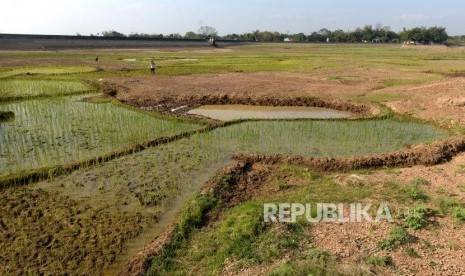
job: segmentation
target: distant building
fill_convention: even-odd
[[[412,40],[407,40],[402,43],[405,45],[416,45],[416,42]]]
[[[284,37],[284,42],[294,42],[294,39],[292,38],[286,37],[285,39]]]

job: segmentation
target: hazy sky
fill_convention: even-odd
[[[419,26],[445,26],[450,35],[465,34],[465,0],[391,0],[387,1],[365,0],[291,0],[287,1],[269,0],[120,0],[1,0],[0,9],[0,33],[55,34],[74,34],[79,33],[83,35],[96,34],[102,31],[114,30],[127,34],[132,32],[157,33],[178,33],[183,34],[188,31],[197,31],[199,27],[204,25],[215,27],[220,35],[249,32],[256,30],[262,30],[296,33],[301,32],[308,34],[321,28],[350,30],[367,25],[383,24],[391,27],[393,31]]]

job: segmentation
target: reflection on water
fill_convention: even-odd
[[[346,118],[350,117],[351,113],[326,108],[314,107],[292,106],[260,106],[238,105],[206,105],[189,111],[188,113],[191,114],[200,115],[223,121],[242,119],[281,119],[302,118],[323,119]]]

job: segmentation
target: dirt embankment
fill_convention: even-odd
[[[319,171],[341,171],[341,172],[359,169],[363,169],[389,167],[407,167],[417,165],[434,165],[450,161],[456,155],[465,151],[465,137],[459,137],[442,141],[438,141],[428,145],[418,145],[413,148],[402,151],[361,157],[341,158],[331,158],[325,157],[321,158],[283,155],[282,154],[272,155],[266,155],[242,153],[235,155],[235,159],[242,162],[270,164],[282,163],[284,162],[304,166]]]
[[[360,80],[334,81],[320,77],[286,73],[229,73],[225,74],[212,74],[181,76],[156,76],[149,78],[122,78],[105,80],[101,87],[104,93],[114,96],[119,100],[125,103],[166,114],[183,114],[190,109],[209,104],[237,104],[279,106],[305,106],[324,107],[344,111],[348,111],[361,116],[377,113],[379,109],[345,101],[335,95],[339,93],[343,94],[353,90],[368,90],[375,86],[370,81],[363,85]]]

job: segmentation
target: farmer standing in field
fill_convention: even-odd
[[[151,74],[155,74],[155,64],[153,60],[151,60],[150,67]]]

